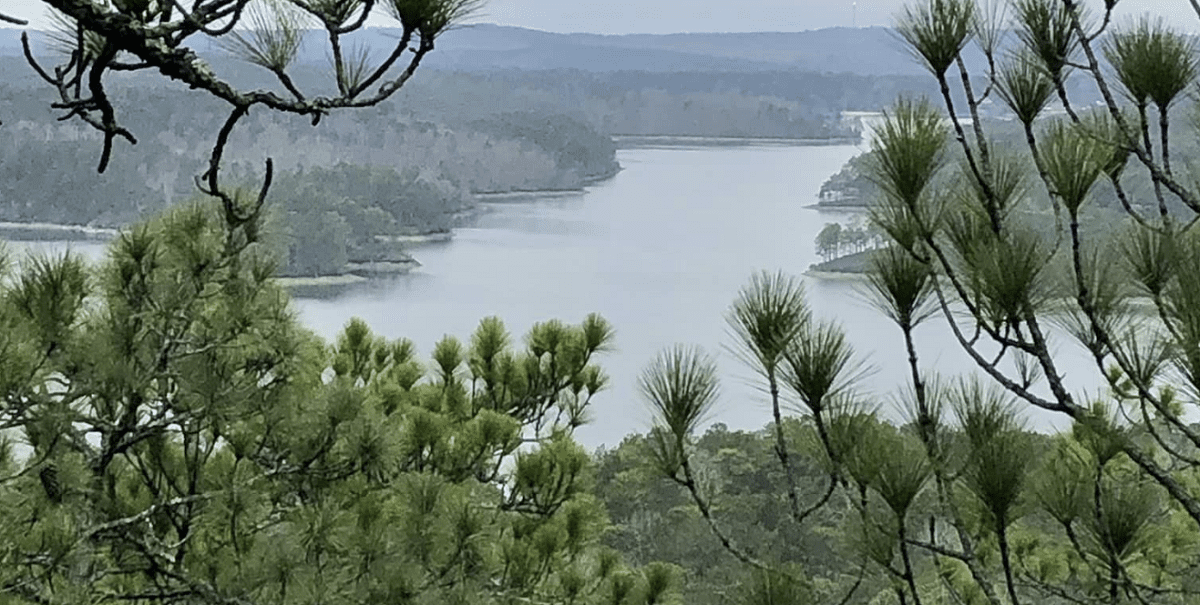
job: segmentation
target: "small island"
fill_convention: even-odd
[[[871,254],[886,242],[884,234],[863,216],[856,216],[848,225],[835,222],[826,223],[815,239],[816,251],[824,261],[809,266],[808,274],[822,277],[857,275],[866,274]]]

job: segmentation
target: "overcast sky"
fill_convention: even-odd
[[[888,25],[905,0],[740,0],[489,0],[475,20],[559,32],[584,32],[617,34],[740,31],[794,31],[853,25],[863,26]],[[1121,0],[1120,9],[1123,17],[1148,12],[1165,18],[1177,25],[1195,31],[1200,30],[1200,23],[1187,0]],[[0,11],[39,22],[43,4],[38,0],[0,0]],[[1091,7],[1103,6],[1102,0],[1083,0]]]
[[[485,9],[487,21],[559,32],[638,33],[708,32],[717,31],[792,31],[856,25],[860,26],[889,25],[895,13],[906,4],[906,0],[739,0],[631,0],[623,2],[608,0],[489,0]],[[1197,19],[1188,0],[1121,0],[1120,9],[1127,15],[1150,11],[1189,29]],[[1103,3],[1098,0],[1084,0],[1086,4],[1102,8]]]

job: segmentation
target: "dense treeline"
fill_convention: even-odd
[[[385,225],[391,235],[447,231],[468,205],[470,193],[573,189],[616,173],[615,144],[604,134],[645,134],[819,138],[856,136],[836,115],[851,100],[882,105],[906,80],[899,78],[880,82],[794,73],[751,74],[719,73],[652,74],[641,72],[588,73],[563,70],[535,72],[504,71],[484,74],[428,72],[390,101],[361,111],[328,115],[316,129],[307,120],[254,111],[234,130],[225,157],[226,171],[249,179],[262,172],[262,157],[273,157],[279,189],[272,197],[282,234],[282,273],[300,275],[344,272],[343,260],[387,260],[400,256],[379,228]],[[12,135],[0,143],[0,219],[114,226],[127,224],[194,193],[194,176],[205,170],[213,127],[223,119],[221,103],[143,77],[115,75],[112,93],[139,143],[116,156],[106,175],[95,175],[93,147],[99,137],[76,122],[56,123],[46,91],[32,78],[22,77],[0,85],[0,98],[10,99],[4,117]],[[404,191],[390,194],[376,186],[354,186],[335,194],[311,173],[319,166],[347,170],[356,165]],[[237,83],[263,85],[260,71],[220,57],[213,66]],[[315,85],[324,71],[312,65],[299,65],[293,77],[300,86]],[[15,58],[4,57],[3,68],[19,73],[28,69]],[[60,168],[51,178],[43,166]]]
[[[262,158],[272,157],[277,173],[271,199],[281,236],[281,272],[287,276],[344,273],[347,260],[390,260],[403,255],[386,241],[388,236],[449,231],[458,215],[471,207],[471,193],[577,188],[617,172],[613,141],[585,124],[564,116],[529,112],[482,113],[472,119],[440,123],[400,112],[393,103],[356,113],[330,115],[315,129],[309,121],[266,113],[250,113],[231,136],[224,163],[228,172],[250,180],[262,172]],[[194,179],[207,165],[213,127],[224,120],[220,103],[167,86],[149,87],[130,77],[129,85],[112,91],[139,142],[115,155],[105,174],[95,173],[99,136],[77,122],[56,123],[43,91],[18,84],[0,85],[0,95],[12,100],[4,116],[9,135],[0,142],[0,220],[121,226],[194,194]]]
[[[1019,429],[1005,437],[1022,449],[1018,468],[995,470],[1019,473],[1024,489],[1014,500],[1008,536],[1021,560],[1016,572],[1022,585],[1048,603],[1074,603],[1057,583],[1076,585],[1082,595],[1107,591],[1106,582],[1088,564],[1103,558],[1109,531],[1121,531],[1128,548],[1121,556],[1138,562],[1135,572],[1156,581],[1165,595],[1193,595],[1198,588],[1195,572],[1196,535],[1179,510],[1165,503],[1144,484],[1128,480],[1126,466],[1100,478],[1089,476],[1084,467],[1098,437],[1082,427],[1057,437]],[[788,499],[781,497],[779,486],[788,482],[779,463],[773,424],[755,432],[731,431],[719,423],[695,438],[690,455],[700,490],[711,506],[711,515],[732,544],[760,560],[769,561],[801,578],[789,603],[839,603],[868,567],[868,577],[853,590],[849,603],[893,602],[894,585],[874,571],[887,569],[895,546],[882,537],[888,521],[861,520],[857,505],[839,491],[802,525],[791,522]],[[687,573],[683,586],[685,602],[696,605],[738,602],[752,586],[748,567],[722,546],[686,489],[664,478],[646,461],[654,459],[652,435],[629,435],[618,447],[596,452],[597,490],[615,527],[604,540],[634,564],[660,560],[681,566]],[[1000,556],[984,490],[1000,488],[975,485],[978,471],[971,435],[959,430],[944,437],[947,450],[960,459],[956,502],[972,521],[969,531],[978,534],[980,554],[988,563],[997,563]],[[801,449],[793,453],[794,482],[804,503],[823,500],[829,471],[818,448],[817,425],[809,418],[784,420],[784,435]],[[858,466],[877,469],[879,489],[891,489],[887,458],[897,453],[872,449],[872,434],[893,434],[899,440],[910,438],[919,427],[858,423],[861,434],[847,437],[857,444]],[[912,553],[917,584],[968,595],[966,571],[947,559]],[[915,496],[907,515],[930,523],[939,509],[928,493]],[[1119,520],[1104,519],[1101,506],[1130,506]],[[863,491],[873,506],[885,506],[873,491]],[[1105,524],[1130,523],[1115,530]]]
[[[856,136],[856,132],[840,123],[840,112],[848,110],[879,110],[900,94],[928,95],[936,92],[916,78],[904,76],[869,77],[784,70],[756,73],[725,71],[658,72],[648,71],[595,72],[571,69],[518,70],[500,69],[483,71],[453,71],[425,70],[395,95],[392,114],[456,127],[502,114],[532,112],[539,115],[566,115],[608,135],[661,135],[816,138],[838,138]],[[265,85],[260,72],[219,57],[213,61],[217,69],[238,83]],[[298,65],[291,77],[300,85],[320,83],[328,67],[314,64]]]
[[[923,93],[915,79],[902,77],[873,79],[844,75],[828,76],[820,74],[781,71],[753,74],[730,72],[690,72],[664,73],[637,71],[598,73],[568,70],[518,71],[502,70],[484,73],[431,72],[400,95],[419,111],[428,112],[435,106],[439,112],[469,116],[480,107],[498,107],[513,111],[532,109],[541,112],[565,113],[607,134],[760,137],[821,139],[857,136],[854,131],[840,123],[840,111],[864,108],[879,109],[900,92]]]
[[[227,156],[232,170],[247,169],[261,171],[261,158],[271,155],[277,167],[288,170],[345,163],[431,171],[468,192],[576,188],[591,179],[609,176],[617,169],[610,139],[566,117],[525,112],[479,112],[468,120],[439,120],[402,111],[404,105],[388,103],[365,111],[327,116],[315,129],[307,119],[252,112],[232,135]],[[132,123],[139,143],[128,150],[129,159],[110,180],[139,183],[151,179],[160,204],[192,192],[192,177],[203,170],[214,125],[224,120],[220,103],[166,86],[151,88],[128,86],[112,92],[122,104],[122,117]],[[1,85],[0,94],[14,99],[4,116],[12,134],[0,144],[0,153],[14,161],[3,163],[5,185],[15,191],[27,190],[37,196],[38,191],[21,180],[39,177],[22,167],[22,162],[60,166],[81,184],[96,180],[77,168],[93,162],[79,143],[96,139],[85,128],[73,123],[57,124],[45,106],[44,93]],[[110,217],[84,212],[80,222],[130,222],[130,215]],[[71,205],[71,197],[45,195],[38,206]]]
[[[467,123],[471,130],[501,139],[520,141],[524,145],[531,145],[555,159],[557,169],[564,173],[564,179],[587,180],[602,178],[610,174],[616,147],[610,139],[597,143],[594,131],[585,124],[558,114],[541,114],[527,111],[503,112],[484,119],[475,120]]]
[[[867,222],[863,216],[856,216],[846,225],[835,222],[826,223],[822,229],[815,238],[814,242],[817,254],[826,262],[846,255],[861,253],[869,249],[874,250],[885,241],[885,235],[875,224]]]
[[[819,205],[829,206],[869,207],[881,199],[882,193],[870,175],[875,157],[871,150],[850,159],[839,172],[829,177],[819,190]],[[1177,166],[1190,175],[1200,168],[1200,146],[1191,135],[1188,124],[1172,124],[1170,130],[1178,148],[1171,150]],[[987,135],[998,149],[1016,149],[1025,144],[1025,135],[1019,123],[1014,122],[1010,114],[1004,119],[986,119],[981,121]],[[1135,206],[1153,197],[1153,186],[1149,176],[1142,171],[1126,170],[1117,175],[1127,198]],[[1107,182],[1098,184],[1090,193],[1089,209],[1119,210],[1122,204],[1113,185]],[[1051,204],[1049,193],[1032,186],[1023,192],[1036,209],[1049,211]],[[1014,156],[1010,159],[1025,173],[1036,172],[1036,168],[1029,158]],[[1167,200],[1168,207],[1175,212],[1184,212],[1185,206],[1176,200]],[[1100,119],[1104,116],[1099,110],[1081,110],[1082,116]],[[957,148],[951,152],[955,161],[961,162],[963,157]]]
[[[267,197],[278,222],[268,231],[274,236],[282,274],[298,276],[326,275],[343,271],[349,263],[366,263],[405,260],[406,256],[393,243],[394,236],[449,230],[454,223],[456,214],[471,209],[471,200],[458,185],[438,176],[415,168],[399,169],[339,163],[328,168],[320,167],[301,169],[286,175]]]
[[[787,502],[778,496],[778,486],[786,479],[777,462],[770,427],[756,432],[732,431],[717,423],[695,439],[693,454],[704,492],[712,496],[715,513],[736,544],[752,546],[756,556],[797,567],[816,579],[795,602],[826,602],[812,592],[817,585],[826,588],[853,580],[859,570],[838,546],[844,538],[838,520],[846,514],[846,502],[838,502],[821,512],[811,525],[800,527],[790,521]],[[596,492],[608,511],[613,527],[605,536],[605,544],[621,552],[631,564],[664,561],[681,566],[687,573],[683,586],[684,601],[692,605],[711,605],[740,601],[739,587],[747,580],[747,567],[727,552],[713,536],[707,522],[695,508],[687,492],[661,476],[647,461],[653,459],[650,437],[641,433],[628,436],[615,448],[596,451]],[[797,479],[812,500],[822,497],[824,472],[815,464],[804,464],[797,467]],[[789,436],[800,437],[802,423],[791,418],[786,424]]]

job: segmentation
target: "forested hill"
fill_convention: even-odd
[[[280,172],[275,196],[283,233],[290,233],[283,271],[305,275],[338,273],[347,262],[394,259],[393,251],[376,244],[395,236],[449,230],[455,217],[471,206],[471,193],[578,188],[618,170],[611,134],[839,140],[858,136],[840,120],[842,110],[879,110],[902,93],[936,93],[907,61],[891,59],[896,42],[886,29],[869,29],[770,34],[685,34],[669,36],[610,36],[550,33],[507,27],[481,25],[447,32],[418,74],[390,102],[370,110],[333,114],[316,129],[303,119],[254,113],[235,130],[227,156],[230,171],[247,175],[261,172],[263,158],[271,156]],[[114,226],[126,224],[195,193],[192,178],[202,171],[214,129],[228,109],[215,99],[189,94],[176,84],[142,74],[111,74],[106,84],[117,103],[119,121],[132,126],[141,142],[133,149],[121,142],[108,175],[94,174],[97,135],[75,122],[55,122],[52,93],[21,57],[20,30],[0,29],[0,117],[10,135],[0,140],[0,219]],[[219,76],[241,87],[283,89],[267,73],[215,45],[198,49]],[[331,82],[329,60],[317,43],[305,44],[290,77],[302,88],[318,93]],[[396,42],[395,30],[371,29],[352,36],[347,45],[378,54]],[[50,59],[55,52],[47,33],[32,33],[34,56]],[[334,191],[329,183],[354,184]],[[39,167],[59,167],[52,175]]]
[[[654,71],[795,71],[865,75],[921,75],[920,68],[903,53],[892,30],[885,28],[837,28],[797,32],[717,33],[687,33],[664,35],[626,35],[558,34],[512,27],[479,25],[448,33],[439,43],[438,56],[430,64],[434,67],[472,70],[494,68],[539,69],[568,68],[599,72],[635,70]]]
[[[671,72],[688,71],[793,71],[877,76],[886,75],[923,75],[921,67],[906,54],[890,28],[834,28],[801,32],[751,33],[696,33],[661,35],[560,34],[514,27],[480,24],[449,31],[438,39],[437,49],[421,67],[470,71],[504,69],[538,70],[551,69],[575,69],[592,72],[633,71]],[[379,52],[395,43],[398,30],[375,28],[351,36],[359,43]],[[0,54],[16,55],[20,54],[20,30],[0,28]],[[306,43],[301,60],[325,64],[327,60],[323,45]]]
[[[448,112],[439,120],[418,118],[393,100],[371,109],[331,114],[315,129],[308,119],[253,110],[234,130],[225,157],[226,172],[260,179],[265,158],[273,158],[277,173],[271,197],[275,231],[281,235],[282,272],[291,275],[323,275],[344,273],[349,264],[403,259],[396,247],[384,244],[404,235],[449,231],[457,216],[473,206],[472,193],[522,190],[577,189],[597,179],[607,178],[618,171],[613,140],[579,120],[553,112],[507,111],[500,105],[482,105],[475,111]],[[98,134],[77,121],[56,121],[61,112],[50,110],[53,92],[25,75],[30,69],[21,58],[0,57],[0,74],[15,76],[0,79],[0,115],[7,136],[0,137],[0,221],[45,222],[110,227],[129,224],[196,194],[193,178],[204,170],[216,132],[229,110],[222,102],[140,74],[119,74],[108,85],[121,122],[131,128],[139,142],[132,146],[120,140],[106,174],[95,173],[101,147]]]
[[[921,67],[909,57],[891,28],[835,28],[796,32],[642,34],[632,35],[565,34],[481,23],[451,31],[438,39],[438,47],[424,67],[470,71],[502,69],[540,70],[551,69],[575,69],[592,72],[637,71],[664,72],[699,71],[749,72],[762,71],[789,71],[877,76],[890,75],[924,75]],[[377,28],[363,32],[361,42],[380,51],[394,44],[400,30]],[[327,62],[320,44],[309,44],[303,60]]]
[[[840,111],[880,110],[901,94],[938,94],[910,60],[896,58],[894,34],[883,28],[828,30],[792,33],[641,35],[556,34],[511,27],[478,25],[447,32],[424,62],[420,74],[401,92],[401,105],[428,120],[443,122],[448,112],[519,111],[565,114],[609,135],[678,135],[823,139],[855,136],[839,124]],[[243,86],[266,86],[262,70],[230,58],[230,53],[214,43],[199,49],[221,76]],[[302,48],[296,72],[309,72],[309,81],[328,82],[329,58],[312,33]],[[366,48],[375,56],[382,56],[396,42],[397,30],[374,28],[351,36],[350,46]],[[0,29],[0,55],[19,56],[21,49],[17,30]],[[46,35],[34,33],[32,46],[39,57],[50,53]]]

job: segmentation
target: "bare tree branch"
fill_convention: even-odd
[[[0,13],[0,21],[20,26],[28,25],[28,21],[9,16],[3,13]]]

